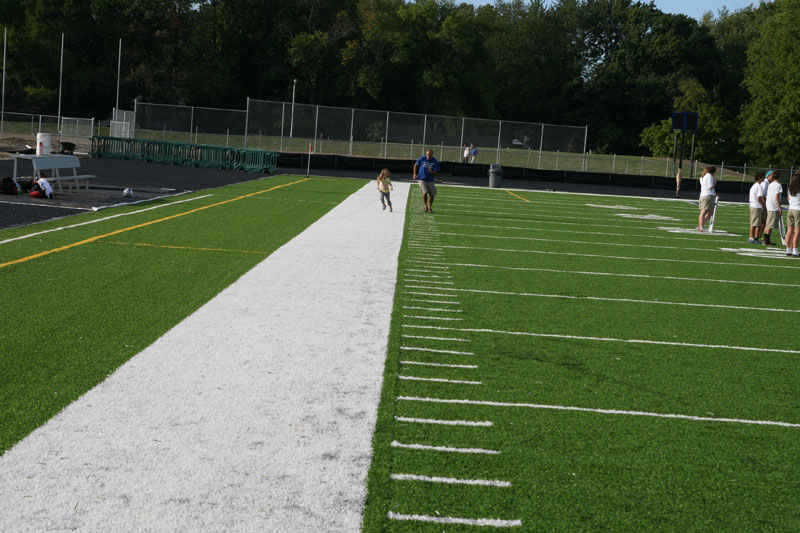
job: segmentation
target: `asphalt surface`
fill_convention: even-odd
[[[263,174],[208,168],[187,167],[138,161],[81,158],[81,173],[97,175],[91,182],[89,191],[82,190],[69,194],[56,192],[53,199],[37,199],[26,196],[0,196],[0,228],[15,227],[72,215],[92,209],[133,202],[248,181],[264,176]],[[564,192],[601,194],[619,196],[639,196],[659,198],[675,198],[674,191],[670,189],[597,185],[576,183],[505,179],[503,187],[526,190],[546,190]],[[312,169],[312,175],[318,176],[375,179],[376,172],[366,171]],[[484,187],[488,187],[488,178],[459,177],[442,175],[437,183]],[[0,176],[11,176],[13,172],[13,161],[0,159]],[[722,201],[747,201],[745,194],[724,194]],[[277,173],[305,174],[305,169],[281,167]],[[681,199],[697,200],[698,190],[682,191]],[[411,181],[410,168],[408,174],[396,173],[392,176],[393,181]],[[32,171],[29,163],[21,162],[19,171],[20,175],[30,175]],[[123,197],[122,191],[128,187],[132,188],[135,194],[130,198]]]

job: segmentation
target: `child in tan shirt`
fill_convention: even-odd
[[[392,205],[390,197],[390,192],[393,188],[390,177],[390,173],[388,169],[384,167],[377,178],[377,186],[380,196],[382,207],[385,211],[388,203],[390,213],[392,210]]]

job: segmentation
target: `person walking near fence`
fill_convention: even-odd
[[[377,178],[377,187],[380,194],[380,198],[383,210],[385,210],[388,202],[389,211],[392,212],[393,209],[390,197],[390,192],[393,188],[390,177],[390,173],[387,168],[383,168]]]
[[[772,230],[779,227],[779,220],[782,215],[781,203],[780,196],[783,191],[782,186],[779,181],[780,179],[780,172],[770,171],[765,175],[770,181],[767,191],[766,200],[767,215],[764,240],[764,245],[773,246],[777,244],[771,241],[771,236]]]
[[[478,150],[474,145],[470,145],[471,155],[470,163],[474,163],[476,158],[478,154]]]
[[[716,171],[716,167],[710,166],[704,168],[704,174],[700,181],[701,190],[699,200],[700,213],[698,219],[698,224],[697,231],[701,232],[705,231],[704,226],[710,217],[714,208],[714,201],[717,196],[715,189],[715,185],[716,181],[714,175]]]
[[[415,164],[413,170],[413,180],[419,180],[419,185],[422,193],[424,212],[432,212],[432,205],[437,192],[435,185],[435,176],[439,171],[439,163],[433,156],[433,150],[426,150],[426,155],[419,158]]]
[[[469,146],[465,144],[464,146],[463,159],[463,163],[467,164],[468,163],[469,163],[470,150]]]

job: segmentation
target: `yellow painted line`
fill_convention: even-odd
[[[272,252],[267,251],[247,250],[230,249],[216,248],[163,245],[148,243],[125,242],[119,241],[101,241],[99,242],[105,244],[124,245],[142,247],[151,247],[167,249],[198,251],[206,251],[225,252],[238,253],[253,254],[266,255]]]
[[[510,191],[506,190],[506,192],[513,196],[522,200],[526,202],[530,202],[531,201],[514,193]]]
[[[12,265],[26,262],[58,252],[63,251],[79,246],[97,241],[101,239],[109,237],[162,222],[174,219],[201,211],[247,198],[264,193],[310,180],[312,178],[305,178],[297,181],[273,187],[269,189],[258,191],[198,208],[178,214],[165,217],[114,231],[106,234],[100,235],[86,239],[70,244],[4,263],[0,263],[0,268],[4,268]]]

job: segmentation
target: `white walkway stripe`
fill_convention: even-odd
[[[437,483],[472,485],[486,486],[503,487],[508,487],[512,486],[511,482],[498,480],[472,479],[441,477],[410,474],[391,474],[390,479],[400,481],[417,481]]]
[[[639,278],[646,279],[664,279],[680,281],[690,281],[714,283],[725,283],[763,286],[786,287],[800,287],[798,284],[792,284],[737,280],[696,278],[673,276],[665,276],[638,274],[633,274],[572,270],[551,269],[527,267],[513,267],[505,266],[459,263],[448,263],[448,265],[471,268],[482,268],[506,270],[556,273],[619,277]],[[408,288],[423,288],[421,287],[412,287],[407,285]],[[441,288],[438,290],[447,290]]]
[[[489,421],[479,421],[457,420],[426,419],[395,416],[395,420],[400,422],[415,423],[438,425],[458,426],[477,427],[489,427],[493,426],[493,422]]]
[[[402,317],[406,318],[417,319],[429,320],[452,321],[460,321],[464,320],[463,318],[443,317],[422,316],[414,315],[405,315]]]
[[[657,258],[622,256],[568,252],[557,252],[537,250],[509,249],[485,247],[480,247],[458,246],[446,246],[451,249],[478,250],[526,254],[551,255],[556,256],[586,257],[635,261],[667,262],[691,264],[705,264],[725,266],[756,267],[791,269],[800,269],[800,266],[783,265],[771,263],[746,263],[719,261],[712,261],[681,259]],[[756,257],[764,257],[765,259],[786,258],[786,256],[781,254],[773,257],[769,256],[753,256]],[[449,264],[444,261],[439,264]]]
[[[468,339],[457,338],[447,337],[441,337],[425,336],[415,335],[401,334],[401,337],[406,338],[412,338],[432,340],[437,340],[459,342],[472,342]]]
[[[704,417],[688,415],[658,413],[639,411],[591,408],[541,404],[485,401],[462,399],[427,398],[399,396],[398,401],[409,401],[433,403],[489,406],[494,407],[517,407],[537,409],[584,412],[607,414],[637,416],[711,422],[735,423],[753,425],[762,425],[800,428],[800,423],[793,423],[776,421],[727,418]]]
[[[444,383],[456,384],[475,385],[482,385],[483,383],[479,381],[469,380],[457,380],[441,378],[427,378],[415,376],[398,375],[398,379],[402,380],[413,381],[429,382]]]
[[[437,446],[417,444],[411,444],[401,443],[397,441],[393,441],[390,446],[394,447],[408,449],[428,451],[434,451],[456,453],[475,454],[498,455],[502,452],[496,450],[477,448],[463,448],[444,446]]]
[[[458,355],[475,355],[475,353],[473,352],[446,350],[436,349],[420,347],[404,346],[400,346],[400,350],[407,351],[419,351],[435,353],[440,353]]]
[[[676,302],[657,300],[651,300],[601,297],[583,296],[574,296],[568,295],[515,292],[487,290],[451,288],[443,288],[440,290],[485,294],[490,294],[506,296],[535,297],[544,298],[615,302],[626,303],[636,303],[658,305],[667,305],[712,308],[742,310],[771,311],[779,312],[800,313],[800,309],[769,308],[765,307],[743,306],[716,304],[709,304],[685,302]]]
[[[0,245],[11,242],[26,239],[45,234],[83,226],[101,222],[125,216],[138,214],[160,208],[173,206],[179,204],[193,201],[213,196],[212,194],[209,194],[201,196],[163,204],[135,211],[117,214],[85,222],[54,228],[20,236],[0,241]]]
[[[422,366],[439,367],[449,368],[470,369],[477,369],[479,365],[469,365],[453,364],[435,363],[405,360],[401,360],[400,363],[403,364]]]
[[[422,310],[429,311],[439,312],[462,313],[464,310],[456,309],[434,308],[418,306],[403,306],[404,309]]]
[[[415,521],[442,524],[449,524],[466,525],[484,527],[508,528],[522,526],[522,520],[509,520],[485,518],[468,518],[439,516],[417,515],[412,515],[396,513],[389,511],[387,515],[389,519],[401,521]]]
[[[636,339],[624,339],[584,336],[507,331],[486,329],[451,328],[436,326],[412,325],[403,325],[402,327],[451,331],[500,334],[508,335],[580,340],[584,340],[604,342],[614,342],[638,344],[646,344],[670,346],[693,347],[713,349],[726,349],[730,350],[764,352],[795,354],[800,354],[800,350],[794,350],[773,348],[741,346],[706,344]]]

